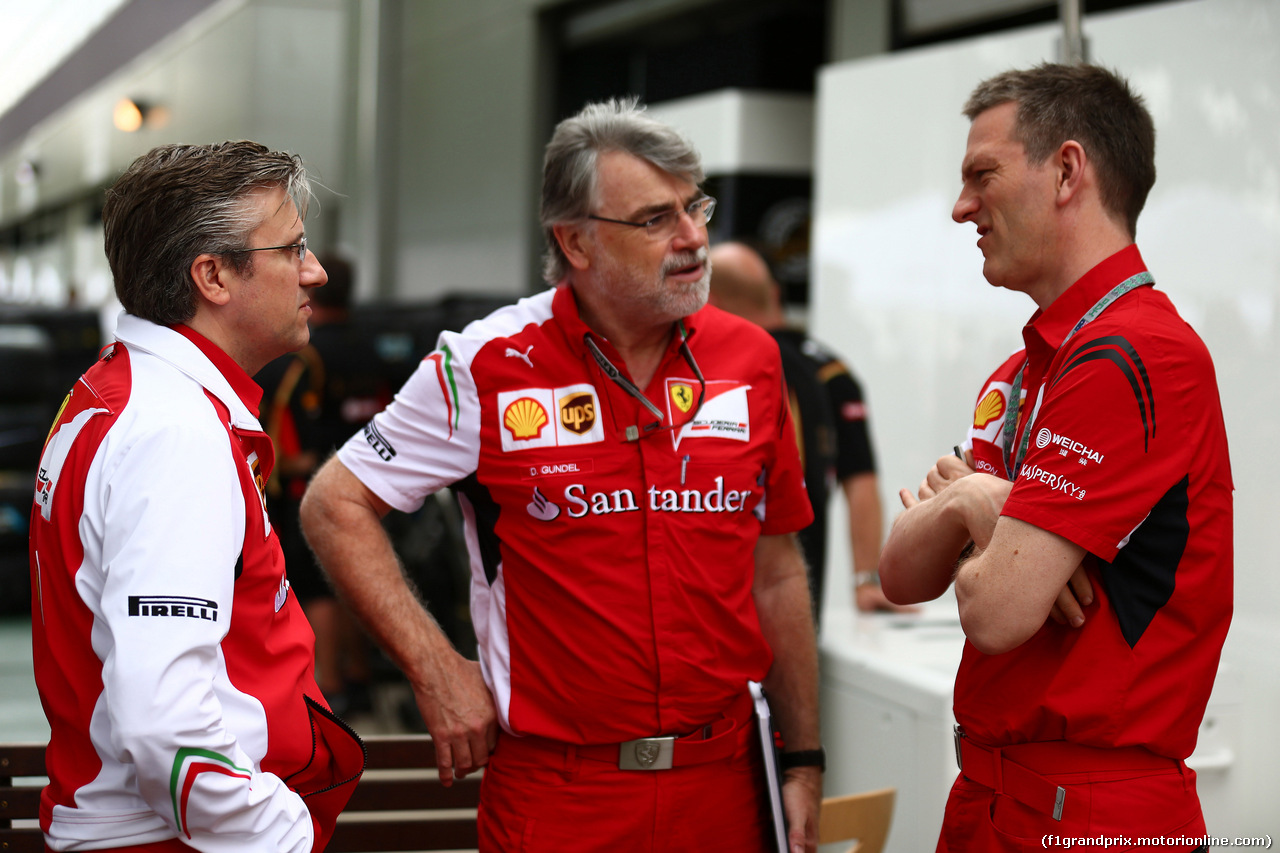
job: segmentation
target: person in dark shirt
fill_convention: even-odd
[[[297,510],[311,474],[348,436],[386,406],[392,395],[385,368],[369,339],[349,320],[353,273],[351,264],[336,254],[321,257],[330,281],[312,296],[311,341],[305,348],[269,365],[256,377],[265,388],[265,426],[275,445],[278,462],[267,492],[273,518],[277,519],[291,585],[316,633],[317,682],[338,714],[371,710],[366,639],[326,581],[301,533]]]
[[[866,406],[859,383],[839,358],[800,330],[788,327],[782,307],[780,289],[762,256],[743,242],[724,242],[712,248],[711,304],[765,327],[779,344],[805,471],[806,487],[815,515],[814,523],[799,534],[809,571],[815,611],[820,614],[825,573],[826,507],[834,483],[838,483],[847,503],[855,583],[855,602],[859,610],[915,610],[890,603],[880,590],[877,572],[882,533],[882,514],[874,456],[869,435]]]

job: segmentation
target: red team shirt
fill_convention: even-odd
[[[1191,753],[1215,676],[1232,609],[1232,484],[1224,425],[1213,366],[1206,348],[1163,293],[1143,285],[1119,298],[1061,345],[1079,319],[1117,284],[1146,269],[1136,246],[1130,246],[1095,267],[1024,328],[1025,350],[1014,354],[990,377],[977,401],[971,437],[977,471],[1006,477],[1003,422],[1016,372],[1026,363],[1017,441],[1029,430],[1026,457],[1002,513],[1062,536],[1088,550],[1085,564],[1097,598],[1077,630],[1049,621],[1027,643],[1003,655],[985,656],[967,642],[955,687],[955,716],[970,738],[992,745],[1061,740],[1096,747],[1143,746],[1160,755],[1181,760]]]
[[[584,343],[588,334],[614,366],[623,362],[608,341],[593,335],[579,317],[573,291],[563,285],[497,312],[457,333],[447,333],[389,406],[338,452],[343,463],[388,504],[409,512],[440,487],[452,486],[462,508],[472,567],[471,602],[482,667],[505,730],[573,743],[608,743],[664,733],[687,733],[718,717],[769,669],[773,656],[761,632],[752,592],[757,537],[796,531],[811,522],[775,343],[760,328],[709,307],[684,320],[687,341],[706,382],[701,414],[692,419],[703,386],[674,338],[646,394],[675,430],[645,430],[658,419],[609,377]],[[627,427],[638,427],[641,439],[627,440]]]
[[[273,464],[272,445],[256,419],[260,390],[232,358],[185,325],[169,329],[123,313],[114,346],[76,382],[46,440],[35,491],[30,541],[33,594],[33,652],[37,685],[52,730],[46,756],[51,783],[42,792],[40,818],[49,848],[59,850],[137,845],[182,838],[172,847],[217,853],[252,850],[303,851],[322,848],[364,765],[364,751],[356,735],[328,712],[314,678],[314,635],[289,587],[278,541],[267,516],[261,488]]]

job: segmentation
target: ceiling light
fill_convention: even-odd
[[[128,98],[122,98],[115,106],[113,113],[113,122],[115,127],[121,131],[130,133],[135,132],[143,126],[149,109],[145,103]]]

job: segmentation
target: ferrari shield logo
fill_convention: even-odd
[[[686,384],[673,384],[670,389],[670,395],[673,402],[682,413],[687,413],[691,408],[693,404],[694,398],[691,386]]]
[[[647,740],[643,740],[636,743],[634,747],[635,755],[637,763],[641,768],[648,768],[654,764],[660,752],[660,744]],[[687,391],[687,386],[681,386],[686,388]]]

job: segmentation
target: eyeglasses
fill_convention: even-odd
[[[644,228],[648,237],[652,239],[667,239],[675,233],[679,223],[680,210],[669,210],[658,214],[645,221],[635,222],[613,219],[595,215],[588,215],[588,219],[639,228]],[[696,227],[705,227],[711,219],[716,208],[717,200],[709,196],[704,196],[689,204],[682,211],[690,217]]]
[[[307,239],[304,235],[297,243],[276,246],[238,249],[226,253],[231,254],[243,252],[251,252],[288,249],[296,251],[297,256],[300,261],[305,261],[307,250]]]

